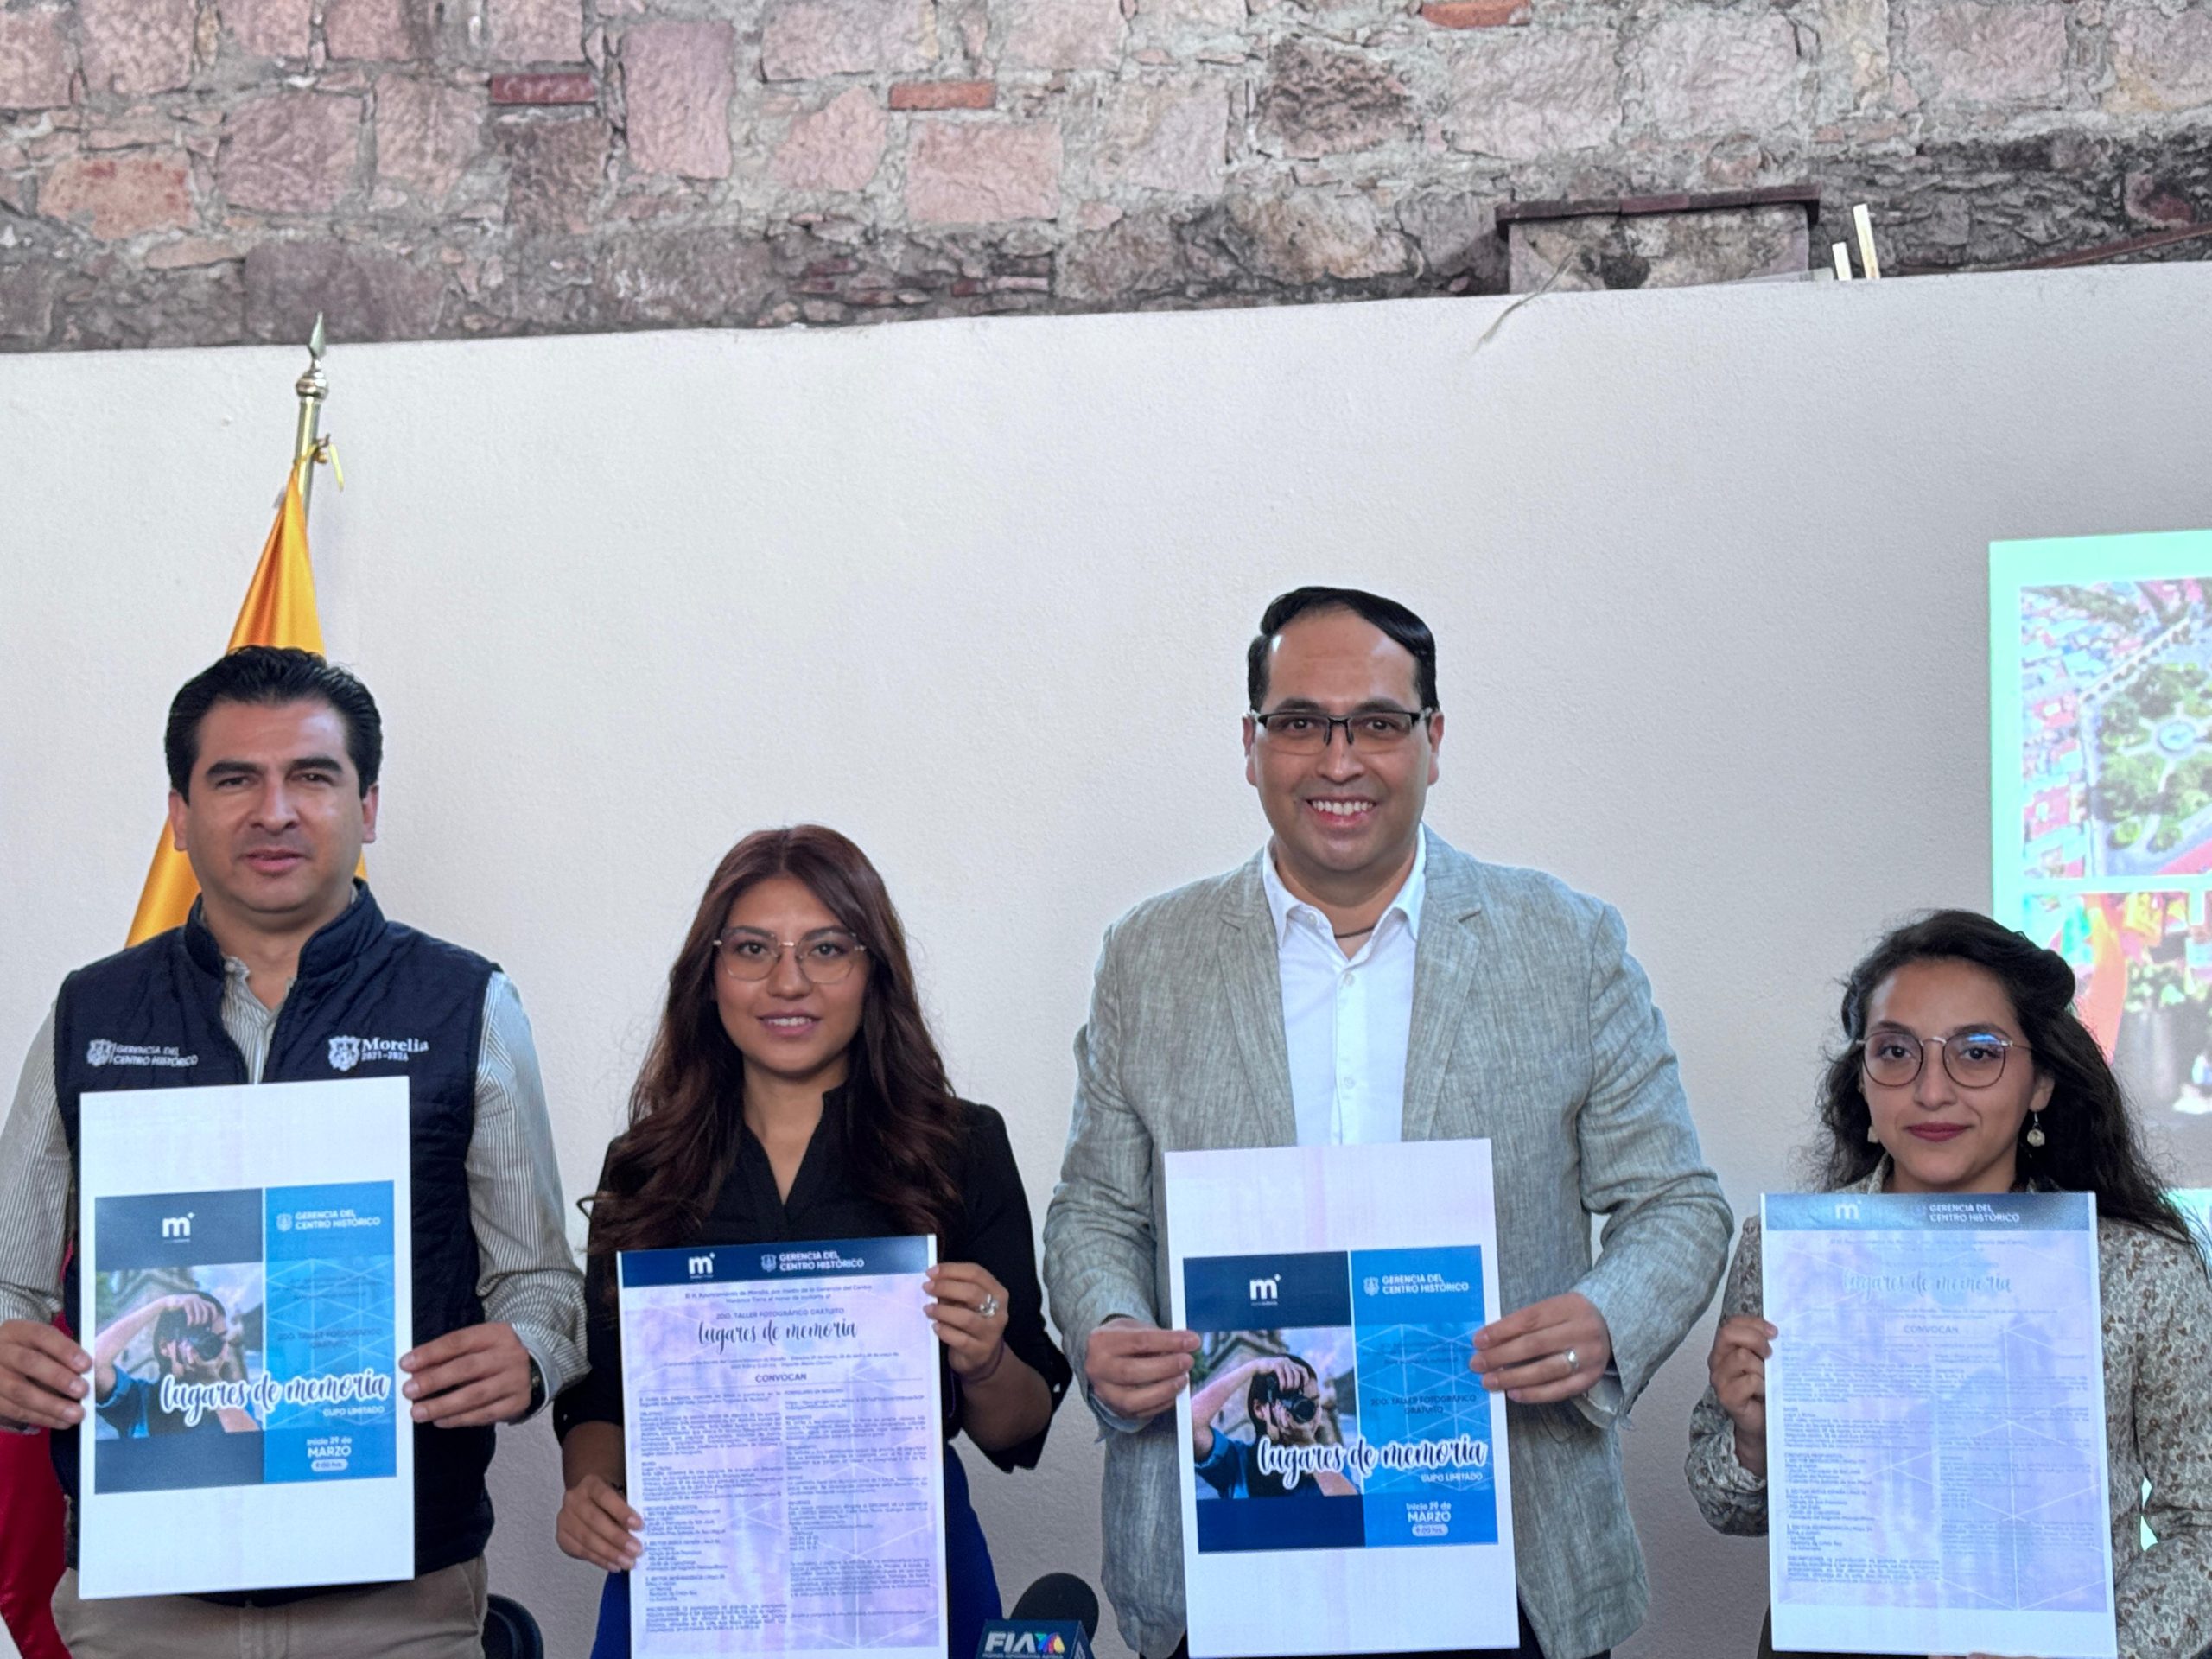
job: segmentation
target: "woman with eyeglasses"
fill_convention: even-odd
[[[556,1402],[566,1490],[556,1530],[562,1550],[609,1571],[594,1659],[629,1652],[628,1570],[639,1556],[644,1517],[626,1501],[620,1329],[613,1270],[616,1252],[632,1249],[935,1234],[941,1262],[929,1277],[942,1365],[950,1652],[973,1653],[983,1623],[1000,1615],[999,1590],[951,1438],[959,1432],[1000,1468],[1033,1467],[1071,1371],[1044,1326],[1027,1203],[1001,1117],[954,1096],[919,1007],[901,924],[878,872],[853,842],[823,826],[803,825],[749,835],[724,857],[707,887],[669,978],[665,1008],[631,1097],[629,1127],[611,1142],[590,1211],[586,1282],[590,1372]]]
[[[2092,1192],[2098,1212],[2115,1607],[2121,1659],[2193,1659],[2212,1644],[2212,1283],[2186,1224],[2150,1168],[2113,1073],[2073,1009],[2075,976],[2063,957],[1974,912],[1945,910],[1891,931],[1850,974],[1841,1005],[1844,1046],[1827,1068],[1819,1109],[1824,1135],[1816,1148],[1824,1191],[1993,1195],[2030,1190]],[[1707,1522],[1722,1532],[1758,1535],[1767,1530],[1764,1361],[1789,1334],[1761,1318],[1760,1226],[1755,1214],[1745,1222],[1709,1361],[1710,1385],[1694,1412],[1688,1478]],[[2140,1539],[2145,1521],[2159,1541],[2146,1551]],[[1759,1652],[1771,1655],[1770,1620]]]

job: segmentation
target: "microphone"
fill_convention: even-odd
[[[1092,1659],[1090,1640],[1096,1630],[1100,1607],[1096,1593],[1082,1580],[1070,1573],[1054,1573],[1039,1579],[1020,1597],[1009,1618],[986,1623],[976,1659]]]
[[[1095,1636],[1101,1611],[1097,1597],[1089,1586],[1077,1575],[1054,1572],[1038,1580],[1019,1599],[1010,1616],[1011,1619],[1079,1623],[1088,1640]]]

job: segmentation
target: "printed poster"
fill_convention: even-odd
[[[639,1659],[762,1654],[797,1659],[866,1650],[887,1659],[943,1659],[946,1634],[940,1348],[927,1313],[924,1275],[935,1261],[935,1240],[922,1236],[623,1252],[619,1261],[628,1498],[645,1518],[643,1556],[631,1576],[631,1648]]]
[[[1517,1630],[1505,1412],[1470,1368],[1473,1336],[1498,1310],[1490,1145],[1471,1141],[1169,1154],[1167,1195],[1174,1323],[1202,1338],[1190,1386],[1177,1404],[1190,1652],[1202,1659],[1251,1655],[1391,1652],[1514,1646]]]
[[[412,1345],[408,1084],[402,1078],[91,1093],[81,1101],[80,1268],[94,1390],[79,1448],[80,1593],[88,1599],[375,1582],[413,1577],[413,1438],[396,1362]]]
[[[2108,1659],[2116,1652],[2095,1207],[2090,1194],[1882,1195],[1767,1195],[1763,1201],[1764,1307],[1783,1334],[1767,1365],[1770,1597],[1776,1649],[1896,1654],[2034,1653]]]

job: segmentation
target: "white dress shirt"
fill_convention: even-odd
[[[1262,861],[1264,888],[1274,925],[1287,1057],[1300,1146],[1398,1141],[1402,1137],[1405,1081],[1414,978],[1418,925],[1425,883],[1427,836],[1417,837],[1415,861],[1397,895],[1354,953],[1346,956],[1322,912],[1296,899],[1282,883],[1271,851]]]

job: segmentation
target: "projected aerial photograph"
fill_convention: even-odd
[[[2054,585],[2020,590],[2024,874],[2028,879],[2126,878],[2212,874],[2212,626],[2206,579],[2179,579]]]

